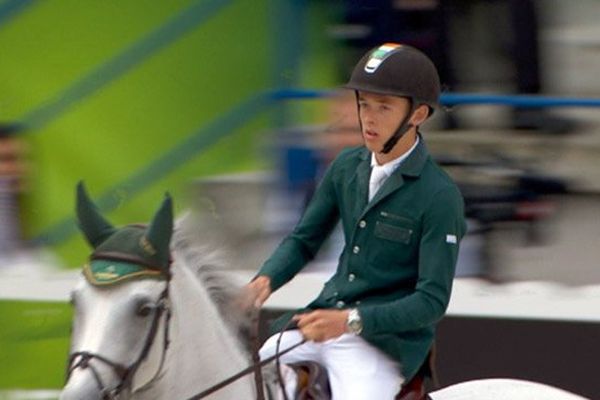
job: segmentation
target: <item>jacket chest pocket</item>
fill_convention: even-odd
[[[394,242],[406,244],[410,243],[412,234],[413,234],[413,229],[406,227],[392,225],[381,221],[377,221],[374,231],[374,235],[378,238],[388,240]]]
[[[368,263],[378,269],[382,269],[386,270],[412,262],[416,256],[418,246],[417,229],[417,222],[407,217],[392,214],[385,212],[381,212],[377,218],[373,232],[373,245],[369,250]]]

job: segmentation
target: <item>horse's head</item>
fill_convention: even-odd
[[[158,373],[166,349],[168,334],[168,290],[171,274],[169,245],[173,229],[173,215],[171,199],[167,196],[149,226],[133,225],[116,228],[104,219],[85,191],[83,185],[79,184],[77,190],[77,215],[80,228],[93,249],[89,262],[84,267],[84,276],[72,293],[72,302],[75,310],[71,342],[71,349],[67,373],[67,382],[60,399],[65,400],[84,399],[88,400],[118,398],[120,394],[130,393],[134,385],[144,384],[142,376],[152,376]]]

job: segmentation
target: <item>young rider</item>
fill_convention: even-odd
[[[309,359],[322,364],[327,368],[334,400],[393,399],[424,363],[433,343],[435,326],[444,314],[448,304],[460,241],[466,230],[463,214],[463,201],[458,188],[428,153],[420,129],[438,103],[440,86],[437,70],[429,58],[415,48],[397,44],[384,44],[367,53],[357,64],[346,87],[355,91],[364,146],[344,150],[332,163],[293,232],[284,239],[247,288],[259,307],[274,292],[295,276],[314,256],[337,222],[341,220],[345,241],[336,272],[325,285],[318,297],[305,308],[283,317],[274,324],[271,332],[276,333],[292,318],[296,325],[283,334],[280,348],[284,349],[306,337],[306,343],[281,358],[284,364]],[[276,334],[264,344],[260,354],[264,358],[275,353]]]

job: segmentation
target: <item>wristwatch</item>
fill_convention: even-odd
[[[362,320],[358,311],[355,307],[354,309],[350,309],[346,323],[349,332],[355,335],[359,335],[362,331],[363,327]]]

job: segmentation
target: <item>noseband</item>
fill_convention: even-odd
[[[130,386],[134,375],[148,355],[158,331],[161,316],[165,314],[163,349],[160,365],[156,373],[153,377],[146,385],[154,380],[161,370],[169,344],[169,322],[171,314],[168,302],[169,298],[169,280],[168,278],[167,285],[160,295],[156,304],[153,320],[145,339],[144,345],[140,354],[135,361],[128,366],[115,362],[101,355],[85,351],[79,351],[71,353],[69,357],[65,382],[68,382],[73,371],[78,368],[85,369],[89,368],[95,380],[103,400],[107,400],[116,399],[119,394],[126,388]],[[94,359],[110,367],[119,380],[118,384],[112,388],[106,387],[97,370],[90,362]]]

